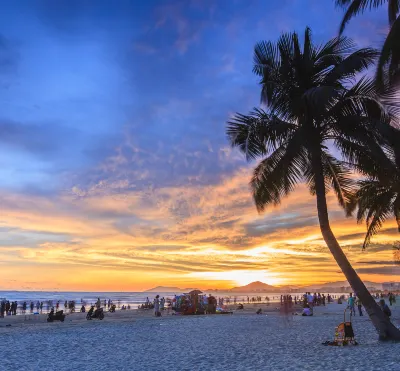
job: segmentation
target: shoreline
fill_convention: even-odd
[[[173,318],[206,317],[239,315],[255,315],[255,313],[260,307],[262,310],[262,314],[275,314],[279,315],[280,311],[280,306],[275,303],[268,305],[265,303],[245,304],[243,310],[236,310],[237,306],[233,305],[227,306],[227,310],[232,311],[234,314],[215,314],[193,315],[187,315],[173,314],[173,311],[164,310],[161,317],[154,317],[154,309],[140,309],[118,310],[113,313],[104,310],[105,318],[101,321],[96,319],[90,320],[86,320],[86,313],[76,312],[72,313],[64,312],[66,317],[64,322],[57,321],[50,323],[47,322],[47,314],[25,314],[13,316],[6,316],[0,319],[0,332],[10,329],[32,326],[37,327],[62,327],[68,325],[83,325],[93,322],[107,323],[112,322],[132,322],[138,320],[148,319],[163,320]],[[293,305],[293,310],[298,312],[302,310],[301,305]],[[336,305],[332,303],[331,305]]]

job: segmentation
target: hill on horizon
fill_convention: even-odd
[[[261,291],[265,292],[272,291],[279,291],[279,288],[275,287],[276,286],[269,285],[260,281],[256,281],[244,286],[235,287],[229,290],[229,291],[234,292],[242,292]]]
[[[174,292],[183,293],[187,293],[194,290],[200,290],[196,288],[185,288],[183,289],[178,287],[162,286],[157,286],[157,287],[143,291],[146,292],[159,292],[176,293]]]
[[[289,285],[279,286],[274,286],[264,283],[260,281],[256,281],[243,286],[234,287],[230,289],[217,289],[219,290],[211,289],[187,288],[182,288],[171,286],[158,286],[154,288],[143,291],[144,292],[156,292],[179,293],[187,293],[193,290],[198,290],[208,292],[212,291],[233,292],[280,292],[286,289],[293,289],[309,291],[327,288],[333,288],[350,287],[349,283],[345,281],[328,282],[326,283],[302,286]],[[367,287],[374,287],[377,289],[382,289],[382,283],[378,283],[370,281],[363,281]]]

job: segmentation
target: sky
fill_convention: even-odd
[[[228,288],[258,280],[274,285],[296,285],[343,280],[343,276],[324,244],[319,230],[314,199],[302,184],[279,206],[258,214],[252,200],[248,185],[254,163],[247,163],[241,154],[230,147],[225,132],[227,120],[236,112],[246,113],[259,105],[260,86],[252,71],[252,56],[255,43],[262,40],[275,41],[282,32],[297,31],[302,34],[307,25],[312,29],[314,42],[321,43],[336,36],[342,13],[331,0],[179,0],[173,1],[151,0],[15,0],[2,3],[0,23],[0,290],[47,290],[139,291],[160,285],[208,288]],[[388,222],[367,251],[360,251],[366,225],[357,225],[354,218],[346,219],[333,196],[328,195],[329,209],[333,229],[350,260],[363,279],[378,282],[400,280],[400,267],[394,265],[391,246],[398,236],[393,222]],[[380,46],[387,28],[386,10],[366,14],[351,22],[346,32],[361,46]]]

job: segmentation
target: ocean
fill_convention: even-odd
[[[83,304],[87,307],[93,304],[100,298],[102,304],[106,301],[110,300],[116,305],[118,310],[122,305],[129,306],[133,309],[137,309],[139,305],[145,303],[148,297],[152,302],[156,295],[167,298],[173,298],[175,294],[178,295],[182,292],[65,292],[43,291],[0,291],[0,301],[5,300],[12,302],[17,301],[19,309],[25,301],[28,307],[32,301],[36,307],[36,302],[44,302],[43,308],[45,312],[49,310],[51,306],[55,306],[57,302],[60,302],[60,308],[63,309],[65,301],[75,301],[77,310]],[[234,303],[235,297],[237,303],[247,303],[247,297],[251,298],[253,297],[260,296],[265,303],[267,295],[271,303],[280,302],[281,293],[252,292],[246,293],[237,293],[218,291],[219,292],[205,291],[204,294],[212,293],[216,297],[230,298],[230,304]],[[342,295],[341,293],[330,293],[335,297]],[[292,293],[291,296],[301,296],[301,293]]]

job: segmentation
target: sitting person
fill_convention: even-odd
[[[80,312],[85,313],[86,310],[84,305],[83,304],[80,310]]]
[[[243,304],[239,304],[237,308],[239,310],[245,309],[244,308]]]
[[[256,313],[257,315],[262,314],[262,309],[260,309],[262,308],[258,309]]]
[[[313,316],[313,312],[312,308],[308,305],[303,309],[302,316]]]

